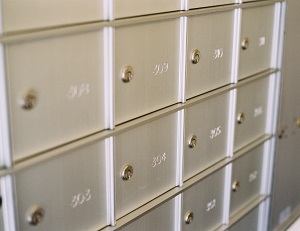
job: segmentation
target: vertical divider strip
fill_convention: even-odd
[[[187,37],[187,17],[181,17],[180,20],[180,41],[179,64],[179,76],[178,95],[178,101],[183,103],[186,101],[185,98],[185,91],[186,71],[186,57]]]
[[[9,102],[6,73],[5,68],[5,57],[4,44],[0,44],[0,168],[2,164],[3,165],[9,169],[12,165],[12,158],[13,160],[12,153],[11,142],[10,138],[11,136],[10,131],[9,106]]]
[[[14,195],[14,181],[12,175],[8,175],[1,178],[0,179],[1,188],[2,200],[3,217],[4,223],[4,229],[10,231],[15,231],[20,230],[16,227],[18,227],[17,223],[18,219],[16,211],[17,211],[17,205],[13,203],[17,201],[15,200]]]
[[[184,160],[183,155],[184,143],[183,145],[184,139],[184,117],[185,113],[184,109],[179,111],[178,112],[177,133],[177,157],[176,176],[176,185],[181,187],[183,184],[183,165]]]
[[[238,8],[239,9],[235,9],[234,14],[234,27],[233,34],[234,32],[233,39],[233,45],[232,66],[232,77],[231,82],[233,83],[237,83],[238,81],[238,76],[239,58],[240,43],[241,27],[241,19],[242,9]]]
[[[173,231],[181,231],[182,221],[182,194],[180,194],[176,196],[175,201],[175,230]]]
[[[237,94],[237,89],[233,89],[230,93],[230,101],[229,112],[228,129],[227,148],[227,156],[232,157],[233,157],[234,151],[234,145],[235,127],[236,108]]]
[[[110,129],[114,129],[115,125],[115,112],[114,97],[115,93],[114,84],[114,28],[110,27],[106,27],[102,30],[104,30],[104,78],[105,84],[104,82],[105,88],[105,121],[106,127]]]
[[[226,168],[225,173],[225,180],[224,197],[224,201],[223,218],[223,223],[227,225],[229,224],[230,214],[230,202],[231,190],[231,186],[232,168],[232,162],[225,167]]]
[[[110,225],[114,226],[116,223],[115,201],[115,190],[114,165],[114,137],[110,137],[105,140],[106,165],[106,184],[107,204],[107,224]]]

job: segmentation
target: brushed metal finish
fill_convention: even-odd
[[[87,0],[83,5],[81,0],[73,0],[71,6],[69,0],[61,0],[45,1],[41,2],[37,0],[29,0],[20,2],[17,0],[3,0],[2,3],[3,24],[3,28],[4,32],[9,32],[37,28],[46,27],[69,24],[82,22],[86,22],[99,20],[103,20],[104,18],[103,4],[104,0],[95,1],[93,0]]]
[[[272,230],[286,230],[285,224],[288,224],[300,214],[300,173],[299,169],[300,163],[300,157],[299,153],[300,147],[300,129],[297,125],[297,119],[300,115],[299,98],[300,100],[300,77],[299,79],[300,67],[299,63],[300,57],[300,49],[299,42],[300,28],[298,25],[300,18],[300,1],[296,0],[288,0],[284,6],[286,10],[286,17],[284,35],[285,35],[283,67],[282,72],[283,83],[281,93],[281,108],[280,113],[279,128],[284,128],[285,132],[283,138],[279,140],[277,144],[276,165],[276,173],[274,176],[274,182],[272,202],[272,211],[271,226]]]
[[[266,77],[255,81],[243,86],[237,88],[236,117],[237,119],[235,124],[234,149],[237,150],[265,133],[266,129],[266,125],[268,112],[268,103],[269,85],[270,77]]]
[[[185,144],[184,149],[184,170],[183,179],[186,180],[225,157],[227,153],[228,123],[229,119],[230,101],[230,92],[227,93],[202,102],[190,107],[186,107],[185,118],[185,140],[187,140],[190,134],[197,134],[197,145],[193,148],[189,147],[188,143]]]
[[[182,209],[183,213],[182,218],[184,222],[186,211],[193,211],[193,222],[189,224],[184,223],[183,221],[182,228],[183,231],[188,230],[199,230],[199,226],[203,230],[213,230],[222,224],[223,220],[223,212],[225,177],[225,169],[223,168],[217,172],[201,181],[183,193],[183,207]]]
[[[6,65],[9,70],[7,73],[7,77],[9,84],[9,90],[11,121],[11,128],[14,160],[23,158],[33,154],[90,134],[104,129],[105,125],[104,104],[105,106],[103,71],[103,35],[101,31],[94,31],[83,34],[74,34],[71,36],[53,37],[48,39],[36,40],[10,44],[6,46]],[[20,106],[20,98],[27,89],[34,89],[38,97],[36,105],[30,110],[23,110]]]
[[[235,213],[256,196],[259,196],[261,187],[261,182],[263,174],[263,167],[264,145],[261,145],[245,154],[241,157],[234,161],[232,165],[232,189],[230,205],[230,214],[232,215]],[[234,186],[236,186],[237,190],[234,190]]]
[[[253,231],[257,230],[258,231],[259,225],[258,227],[259,217],[259,207],[257,207],[245,216],[245,217],[240,220],[230,228],[229,227],[228,231],[239,231],[243,230],[248,231]]]
[[[176,209],[175,204],[175,198],[172,199],[156,208],[147,214],[138,219],[137,220],[121,229],[123,231],[131,231],[136,230],[151,231],[155,230],[168,231],[172,231],[176,230],[175,223],[175,213]]]
[[[196,0],[188,0],[189,8],[190,9],[202,7],[213,6],[219,5],[230,4],[237,3],[237,0],[200,0],[202,1]]]
[[[117,219],[128,213],[170,189],[176,186],[176,173],[177,151],[177,113],[175,113],[120,134],[115,137],[115,151],[116,185],[116,215]],[[119,176],[120,169],[129,162],[134,169],[134,176],[128,181],[122,180]]]
[[[179,63],[179,48],[180,22],[178,18],[173,20],[168,20],[151,23],[146,23],[123,27],[117,27],[115,31],[115,112],[116,124],[122,123],[129,120],[159,109],[178,102]],[[119,73],[121,73],[124,66],[131,66],[134,71],[134,79],[129,83],[124,83],[121,78]],[[142,46],[143,52],[140,51]]]
[[[28,215],[35,213],[31,211],[32,206],[38,205],[43,208],[45,215],[44,219],[39,225],[35,226],[35,230],[97,230],[103,227],[107,224],[106,203],[106,191],[105,186],[106,172],[104,146],[104,140],[100,143],[95,143],[64,154],[58,157],[28,168],[23,169],[15,174],[15,178],[16,186],[15,190],[18,209],[19,229],[26,231],[32,230],[32,225],[27,222],[34,223],[34,216],[29,222]]]
[[[188,17],[188,25],[187,32],[188,30],[187,45],[187,54],[192,54],[195,49],[198,49],[201,53],[201,61],[196,65],[190,61],[190,55],[187,55],[187,62],[186,66],[187,70],[186,79],[186,95],[187,99],[203,93],[225,85],[231,82],[231,78],[233,39],[234,15],[234,11],[227,11],[225,12],[212,13],[203,15],[197,15]]]
[[[246,77],[262,71],[267,69],[271,67],[271,59],[273,42],[274,14],[274,5],[267,5],[269,6],[254,7],[252,8],[242,9],[241,30],[241,42],[239,60],[239,66],[238,79],[240,80]],[[243,47],[242,43],[245,43],[245,38],[249,39],[248,40],[248,48],[246,45]]]
[[[148,1],[150,0],[113,0],[114,2],[114,12],[115,18],[124,18],[134,16],[143,15],[173,11],[177,11],[181,9],[181,1],[179,0],[154,0]]]

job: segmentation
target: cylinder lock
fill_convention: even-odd
[[[122,77],[123,82],[127,83],[131,81],[132,80],[134,76],[134,72],[132,67],[130,66],[125,66],[122,70],[121,75],[121,79]]]
[[[33,207],[29,209],[26,215],[26,217],[27,221],[30,225],[35,226],[39,225],[43,220],[45,215],[45,213],[44,209],[40,206],[36,205],[38,206],[33,206]]]
[[[121,178],[125,181],[127,181],[131,179],[133,175],[133,167],[130,165],[125,165],[122,169],[121,174]]]
[[[37,100],[37,94],[35,90],[31,89],[30,89],[26,91],[19,100],[19,103],[21,107],[25,110],[29,110],[33,108],[34,108],[35,104],[36,106]]]

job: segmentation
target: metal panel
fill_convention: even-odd
[[[234,11],[228,11],[222,12],[192,16],[188,18],[188,31],[187,54],[186,96],[188,98],[195,96],[230,83],[232,76],[232,53],[233,45]]]
[[[197,8],[201,7],[214,6],[219,5],[232,4],[237,2],[239,0],[200,0],[202,1],[196,0],[188,0],[189,2],[189,9]]]
[[[265,77],[263,78],[237,88],[236,118],[235,129],[234,149],[236,150],[241,148],[250,142],[258,138],[265,133],[266,129],[266,124],[268,112],[268,99],[269,85],[270,77]]]
[[[104,106],[105,102],[104,91],[103,68],[103,35],[101,31],[95,31],[81,34],[72,34],[72,36],[64,36],[9,44],[6,46],[7,68],[7,78],[9,82],[9,89],[12,129],[12,136],[14,159],[19,159],[29,155],[99,131],[105,129]]]
[[[120,230],[125,231],[131,231],[136,230],[151,231],[155,230],[156,231],[172,231],[176,230],[175,225],[176,202],[175,198],[174,198],[169,201],[161,205],[157,208],[125,227]]]
[[[239,80],[249,76],[267,69],[271,67],[272,43],[273,39],[274,19],[274,5],[269,5],[260,7],[246,8],[242,9],[241,30],[240,44],[239,67],[238,78]]]
[[[134,16],[143,15],[173,11],[177,11],[181,9],[181,0],[114,0],[114,10],[115,18],[122,18]]]
[[[67,0],[55,0],[49,1],[29,0],[24,1],[12,0],[1,0],[3,19],[3,31],[6,32],[44,27],[54,26],[68,24],[100,20],[104,20],[104,9],[103,0],[88,0],[83,3],[81,0],[72,0],[72,4]]]
[[[188,190],[183,193],[183,221],[182,230],[199,230],[199,226],[202,230],[213,230],[222,224],[223,220],[224,195],[225,177],[225,168],[220,170],[197,184]]]
[[[104,141],[103,141],[63,154],[58,157],[20,171],[15,174],[16,190],[16,199],[18,208],[19,226],[20,230],[28,231],[33,229],[38,230],[97,230],[103,227],[107,224],[106,203],[106,186],[105,188],[106,170],[105,151]],[[40,222],[35,222],[42,218]]]
[[[184,167],[184,180],[186,180],[218,161],[226,157],[227,153],[227,148],[228,132],[229,128],[228,124],[229,120],[230,100],[230,91],[228,93],[221,95],[193,106],[186,109],[185,118]]]
[[[149,201],[170,189],[176,186],[177,135],[177,113],[175,113],[133,129],[115,137],[115,154],[116,202],[116,213],[117,219]]]
[[[300,28],[298,24],[300,20],[300,1],[296,0],[288,0],[283,5],[283,11],[286,6],[286,18],[284,35],[285,35],[284,55],[282,76],[283,78],[282,91],[281,108],[279,126],[279,133],[278,148],[276,158],[276,162],[272,202],[271,211],[272,216],[270,225],[272,230],[286,230],[288,225],[290,225],[296,217],[300,215],[300,173],[299,169],[300,163],[300,157],[299,153],[300,147],[300,109],[299,105],[300,93],[299,89],[300,85],[300,77],[299,79],[300,67],[299,63],[300,57],[300,48],[299,44],[300,34]]]
[[[256,196],[260,195],[261,185],[263,173],[263,169],[264,145],[261,145],[245,154],[241,157],[233,162],[232,167],[232,183],[231,181],[232,188],[231,192],[230,213],[231,215],[235,213]]]
[[[240,230],[247,231],[259,231],[258,227],[259,215],[259,207],[258,207],[252,211],[239,221],[227,231],[242,231]]]
[[[180,19],[173,19],[158,22],[141,24],[124,27],[117,27],[115,30],[115,69],[115,102],[116,124],[118,124],[153,111],[170,105],[178,102],[179,63]]]

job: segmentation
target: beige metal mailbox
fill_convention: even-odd
[[[97,230],[107,225],[106,190],[105,186],[106,182],[106,165],[104,149],[104,141],[103,141],[63,154],[58,157],[28,168],[21,170],[15,174],[16,189],[15,191],[18,210],[19,225],[19,229],[24,231],[35,230]]]
[[[174,198],[169,201],[161,205],[157,208],[125,227],[120,230],[125,231],[131,231],[135,230],[152,231],[154,230],[159,231],[157,230],[166,231],[172,231],[176,230],[175,225],[175,220],[176,206],[176,202],[175,198]]]
[[[86,0],[83,2],[80,0],[72,0],[71,2],[67,0],[53,0],[49,1],[29,0],[24,1],[12,0],[1,0],[3,19],[3,28],[4,32],[8,32],[22,30],[45,27],[56,26],[61,26],[61,25],[78,23],[96,21],[107,19],[104,13],[107,12],[104,8],[104,0]]]
[[[170,189],[176,186],[177,141],[177,113],[175,113],[146,124],[123,133],[115,137],[115,169],[116,191],[116,213],[117,219],[137,208]]]
[[[238,0],[188,0],[189,8],[190,9],[204,7],[220,5],[230,4],[237,3]]]
[[[224,198],[225,174],[225,167],[217,172],[198,183],[183,193],[183,199],[182,222],[182,231],[191,230],[199,230],[199,226],[203,230],[214,230],[222,224],[223,220]]]
[[[231,215],[235,213],[244,206],[252,199],[260,195],[262,178],[263,174],[263,159],[265,151],[264,149],[264,145],[261,145],[245,154],[241,157],[233,162],[232,167],[231,195],[230,208],[230,213]]]
[[[260,7],[246,8],[242,10],[241,28],[240,47],[238,80],[242,79],[249,76],[265,70],[271,67],[271,61],[273,41],[274,21],[274,5],[269,5]]]
[[[261,222],[261,220],[266,220],[264,212],[266,209],[267,203],[265,202],[261,202],[256,208],[251,211],[244,217],[227,230],[230,231],[239,231],[243,230],[247,231],[262,230],[266,230],[265,226],[263,225],[267,222]]]
[[[183,179],[186,180],[208,167],[226,157],[228,144],[228,133],[229,125],[228,127],[230,107],[230,92],[226,93],[193,106],[187,108],[185,112],[185,125],[184,148],[184,174]]]
[[[103,33],[99,30],[90,32],[32,40],[7,44],[5,48],[6,56],[7,79],[9,84],[9,90],[12,142],[14,159],[20,159],[36,153],[104,129],[105,125],[104,106],[105,102],[104,91],[103,62]]]
[[[232,61],[234,18],[234,11],[229,11],[191,16],[188,19],[188,31],[187,54],[186,96],[188,98],[190,98],[208,91],[212,90],[230,83],[232,78]]]
[[[242,86],[237,89],[237,96],[235,126],[235,133],[234,146],[235,150],[241,148],[250,142],[256,139],[265,134],[266,130],[266,126],[269,107],[268,103],[269,85],[270,77],[264,77],[264,78],[257,80],[246,85]]]
[[[114,0],[114,14],[115,18],[123,18],[135,16],[145,15],[158,13],[174,11],[179,11],[181,8],[181,0]]]
[[[180,23],[179,19],[172,19],[156,22],[139,24],[130,26],[118,27],[115,30],[115,102],[116,124],[121,123],[178,102],[179,68],[179,41]]]

